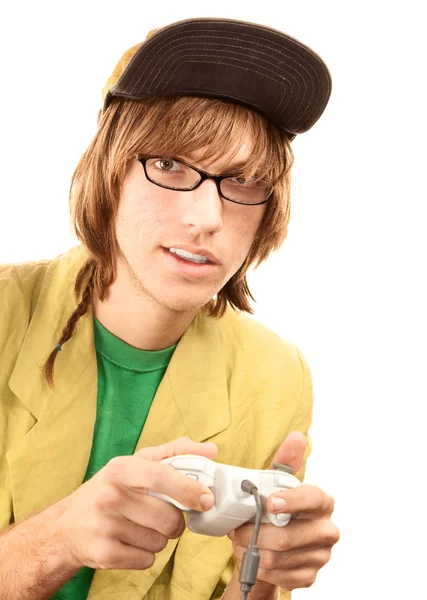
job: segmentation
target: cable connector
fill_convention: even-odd
[[[257,509],[255,524],[252,539],[248,548],[243,557],[239,580],[242,594],[241,599],[245,600],[248,594],[256,582],[260,559],[259,551],[256,545],[262,518],[262,505],[257,486],[248,480],[244,480],[241,484],[241,489],[247,493],[252,494],[255,498]]]
[[[258,547],[250,545],[244,554],[241,567],[239,580],[241,592],[249,593],[256,582],[260,559]]]

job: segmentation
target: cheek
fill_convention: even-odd
[[[157,202],[145,194],[140,193],[136,194],[128,193],[123,196],[120,203],[116,222],[117,236],[119,240],[119,244],[129,246],[136,244],[139,246],[149,237],[154,236],[162,229],[166,222],[166,214],[162,207],[162,203]]]
[[[244,207],[249,209],[247,212],[243,212],[238,220],[238,223],[234,222],[232,227],[229,230],[229,236],[234,241],[234,245],[240,248],[241,250],[240,254],[246,256],[253,242],[259,227],[261,224],[265,211],[265,207],[261,205],[258,207]]]

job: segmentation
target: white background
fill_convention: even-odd
[[[293,593],[296,600],[426,599],[426,498],[424,449],[427,357],[426,346],[426,142],[426,65],[425,20],[421,13],[423,1],[308,2],[188,2],[107,1],[39,2],[1,4],[0,73],[1,162],[0,263],[53,257],[75,244],[68,226],[67,192],[73,169],[95,131],[102,86],[124,50],[143,39],[150,29],[189,17],[206,16],[231,17],[277,27],[312,46],[327,62],[333,77],[333,94],[325,113],[313,130],[295,139],[296,166],[294,172],[293,209],[289,236],[281,251],[251,277],[259,319],[301,348],[312,369],[316,402],[312,435],[314,447],[306,478],[326,490],[336,498],[335,520],[343,537],[312,588]]]

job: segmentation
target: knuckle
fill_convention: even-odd
[[[299,578],[299,583],[298,587],[303,587],[305,588],[310,587],[315,583],[317,575],[317,570],[313,569],[300,569]]]
[[[192,441],[189,437],[185,436],[180,436],[182,437],[177,438],[171,442],[170,443],[170,454],[173,455],[177,455],[185,452],[189,445]]]
[[[114,552],[113,545],[108,543],[104,541],[96,546],[94,553],[95,561],[100,569],[112,569],[116,564],[116,553]]]
[[[150,547],[151,552],[155,553],[159,552],[165,548],[168,542],[168,538],[160,533],[158,532],[152,532],[155,534],[152,536],[151,545],[151,549]]]
[[[144,570],[150,568],[154,565],[156,558],[155,554],[150,552],[147,552],[143,559],[142,564],[140,568]]]
[[[331,546],[335,544],[339,541],[340,537],[340,532],[337,526],[332,523],[331,522],[330,527],[331,529],[329,535],[329,540],[328,540],[331,545]]]
[[[331,515],[334,510],[334,500],[332,496],[331,496],[319,489],[319,494],[321,495],[319,499],[319,506],[320,506],[323,513],[326,514]]]
[[[177,444],[192,442],[192,440],[187,436],[181,436],[175,440],[175,443],[179,443]]]
[[[251,534],[250,525],[246,524],[238,527],[234,530],[234,536],[233,543],[234,545],[246,548],[250,544]]]
[[[260,567],[261,567],[267,570],[273,570],[276,568],[277,564],[277,556],[275,552],[271,551],[263,551],[261,552],[260,561]]]
[[[113,509],[119,505],[122,500],[122,496],[119,490],[114,486],[110,484],[103,484],[96,495],[94,503],[96,508],[100,510]]]
[[[340,533],[338,527],[329,521],[326,524],[322,533],[322,537],[325,544],[331,547],[339,541],[340,537]]]
[[[290,558],[290,563],[289,568],[295,569],[299,569],[304,567],[306,564],[306,559],[303,555],[297,554],[291,557]]]
[[[200,495],[199,483],[183,475],[180,480],[179,489],[181,501],[184,505],[190,508],[198,508]]]
[[[330,560],[332,551],[331,552],[331,548],[327,548],[322,551],[324,552],[319,553],[319,556],[318,565],[323,566]]]
[[[327,495],[328,505],[328,509],[330,512],[331,515],[334,512],[335,508],[335,501],[333,497],[329,495]]]
[[[159,484],[162,480],[164,478],[163,473],[164,465],[161,464],[155,461],[147,461],[147,462],[144,468],[144,474],[147,481],[147,485],[150,489],[157,490]]]
[[[125,461],[127,463],[127,457],[123,456],[116,456],[109,461],[105,467],[105,474],[108,479],[112,480],[116,480],[119,476],[123,469]]]
[[[168,509],[165,513],[164,519],[161,528],[161,533],[165,535],[167,538],[172,539],[179,537],[185,529],[185,525],[184,518],[182,514],[178,509],[173,506],[167,506]]]
[[[291,549],[291,546],[290,541],[287,535],[282,535],[278,540],[278,548],[281,552],[285,552]]]
[[[110,519],[105,519],[103,524],[102,527],[103,537],[104,537],[110,540],[115,539],[117,539],[119,534],[119,530],[115,521],[116,520]]]
[[[313,494],[315,502],[317,506],[322,512],[326,512],[328,508],[329,504],[329,496],[322,490],[320,488],[316,486],[312,486]]]

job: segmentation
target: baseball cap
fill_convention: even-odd
[[[263,25],[230,19],[216,18],[195,18],[181,21],[151,31],[145,40],[126,51],[118,63],[103,90],[103,111],[107,108],[113,97],[137,100],[150,99],[162,96],[187,95],[215,97],[240,103],[259,112],[280,129],[284,130],[292,140],[298,134],[308,131],[319,119],[327,105],[331,92],[331,77],[325,62],[311,48],[285,33]]]

